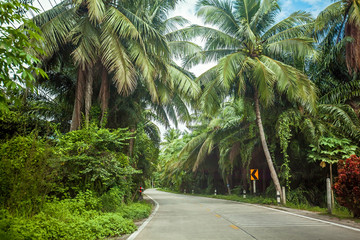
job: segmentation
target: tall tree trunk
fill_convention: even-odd
[[[101,84],[99,95],[99,99],[101,107],[101,113],[100,126],[103,126],[105,121],[106,113],[108,109],[108,105],[110,96],[110,87],[108,78],[108,74],[106,69],[103,65],[102,67]]]
[[[89,68],[85,68],[87,69],[86,76],[87,76],[85,90],[85,128],[87,128],[89,127],[90,115],[91,106],[92,102],[93,86],[93,76],[92,72]]]
[[[84,70],[80,66],[78,70],[77,83],[75,97],[74,106],[71,124],[70,131],[78,130],[80,128],[81,122],[81,113],[83,105],[84,99],[85,76]]]
[[[360,66],[360,30],[358,26],[354,23],[347,22],[345,28],[345,36],[354,38],[353,39],[352,43],[347,43],[346,46],[346,63],[348,70],[349,74],[352,75],[359,72]]]
[[[282,196],[282,192],[278,177],[272,161],[272,160],[268,147],[266,140],[263,126],[261,118],[259,101],[258,94],[257,90],[255,89],[254,99],[255,101],[256,118],[258,127],[259,129],[260,137],[263,149],[265,155],[272,179],[276,189],[280,194],[281,198]],[[282,201],[283,203],[283,199],[281,199]]]
[[[131,157],[133,156],[133,152],[135,141],[135,136],[136,126],[135,128],[134,126],[130,128],[130,132],[134,133],[130,135],[132,136],[130,137],[132,137],[129,142],[129,151],[128,156]]]

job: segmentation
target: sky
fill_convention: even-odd
[[[291,14],[291,13],[296,11],[301,10],[307,11],[312,13],[314,17],[322,10],[327,6],[331,4],[332,0],[279,0],[279,3],[282,10],[278,16],[279,20],[280,20]],[[178,4],[177,9],[169,15],[181,15],[195,23],[201,23],[195,16],[195,11],[194,7],[197,1],[198,0],[184,0]]]
[[[278,16],[279,20],[284,18],[293,12],[298,10],[302,10],[310,12],[315,16],[322,10],[327,6],[331,4],[332,0],[279,0],[279,3],[282,10]],[[195,4],[198,0],[182,0],[178,5],[176,9],[169,15],[173,16],[177,15],[181,15],[195,23],[200,25],[201,21],[195,17]],[[51,4],[54,5],[61,2],[61,0],[34,0],[34,6],[38,8],[42,11],[42,6],[45,10],[51,8]]]

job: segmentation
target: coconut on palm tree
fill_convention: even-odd
[[[312,110],[316,102],[316,93],[315,86],[302,71],[294,67],[290,63],[304,58],[313,52],[313,39],[306,37],[313,26],[309,23],[313,20],[308,13],[299,11],[292,14],[278,23],[275,23],[277,14],[281,11],[277,0],[240,0],[236,1],[202,0],[197,3],[197,15],[203,18],[204,23],[215,27],[192,26],[184,30],[179,36],[185,38],[202,35],[206,42],[204,50],[188,56],[185,63],[190,66],[199,62],[218,61],[217,65],[203,74],[198,79],[204,83],[204,93],[202,97],[204,108],[210,111],[219,104],[219,99],[230,94],[241,96],[252,96],[260,138],[271,176],[277,191],[281,192],[281,188],[268,146],[261,116],[261,109],[274,104],[276,95],[285,95],[289,102],[300,108]]]

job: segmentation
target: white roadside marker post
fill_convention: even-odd
[[[327,178],[326,181],[326,185],[327,199],[327,203],[328,213],[330,213],[331,215],[332,211],[332,204],[331,189],[331,185],[330,178]]]
[[[280,195],[279,191],[276,191],[276,195],[277,203],[279,206],[281,202],[280,201]]]
[[[283,204],[286,205],[286,195],[285,188],[283,185],[282,190],[283,200]]]

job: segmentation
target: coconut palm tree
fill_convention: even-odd
[[[186,122],[191,120],[188,108],[201,91],[198,83],[194,82],[194,75],[180,67],[172,59],[163,60],[159,55],[152,55],[151,57],[155,66],[160,66],[167,71],[155,72],[154,79],[154,87],[158,94],[157,99],[153,99],[151,92],[147,90],[148,82],[146,76],[138,75],[138,86],[131,96],[127,97],[126,103],[132,106],[120,109],[124,114],[111,114],[121,116],[129,116],[126,122],[132,131],[136,130],[140,117],[145,115],[140,114],[145,109],[152,109],[152,114],[145,114],[151,119],[161,123],[167,127],[170,127],[170,119],[177,127],[178,121]],[[151,1],[151,4],[145,4],[141,6],[132,7],[138,16],[159,32],[165,38],[169,49],[169,53],[172,58],[178,57],[186,52],[194,52],[194,49],[199,50],[200,48],[194,44],[189,42],[173,42],[170,37],[172,32],[178,29],[178,27],[188,23],[186,19],[179,17],[167,18],[168,11],[174,8],[176,1]],[[135,139],[132,139],[128,145],[131,150]],[[117,99],[116,101],[124,102],[124,99]],[[120,105],[116,104],[117,112]],[[110,109],[110,112],[115,109]]]
[[[248,169],[255,144],[258,143],[253,130],[254,126],[255,114],[249,106],[250,103],[241,99],[233,99],[222,104],[222,108],[210,119],[205,118],[205,120],[200,126],[196,126],[191,139],[186,144],[179,155],[179,166],[187,170],[197,171],[200,167],[205,168],[207,161],[212,160],[210,156],[217,155],[217,160],[222,176],[230,194],[230,189],[228,185],[230,176],[234,166],[242,165],[243,169]],[[246,174],[243,174],[243,181],[246,177]],[[246,179],[242,182],[246,184]]]
[[[92,89],[94,84],[94,79],[101,79],[99,95],[101,110],[101,123],[109,107],[110,91],[109,80],[113,80],[120,94],[127,96],[139,86],[144,86],[151,97],[152,104],[168,106],[167,114],[176,113],[169,104],[173,100],[179,103],[176,107],[177,112],[185,118],[189,117],[184,100],[194,99],[200,93],[200,88],[193,80],[193,75],[183,70],[170,60],[169,49],[171,44],[167,42],[166,33],[175,29],[176,25],[187,23],[184,19],[178,17],[167,19],[166,13],[175,7],[177,0],[159,1],[116,1],[110,2],[94,0],[94,3],[90,1],[83,1],[79,3],[72,1],[65,1],[47,12],[36,17],[35,21],[45,29],[46,43],[49,57],[59,53],[59,49],[69,45],[73,49],[71,53],[77,66],[83,66],[78,70],[77,85],[71,130],[77,129],[80,125],[81,109],[85,104],[85,123],[89,122],[89,111],[91,104]],[[81,29],[86,29],[85,33],[80,35]],[[69,18],[70,13],[74,13],[73,19]],[[73,28],[79,28],[79,31],[69,30]],[[73,35],[66,36],[67,31]],[[64,15],[68,16],[65,23]]]
[[[330,5],[319,14],[316,20],[315,30],[317,35],[317,38],[321,41],[333,42],[338,43],[343,39],[350,38],[350,41],[346,41],[346,64],[349,74],[357,73],[360,69],[360,0],[341,0],[337,1]]]
[[[302,59],[313,53],[313,40],[307,36],[312,27],[311,23],[312,19],[308,13],[299,11],[292,14],[280,22],[274,23],[280,8],[276,0],[240,0],[236,1],[202,0],[197,3],[197,15],[203,18],[205,23],[216,27],[193,26],[183,31],[179,36],[187,38],[202,35],[206,42],[205,50],[189,56],[185,62],[189,67],[201,61],[205,62],[214,60],[218,61],[217,65],[199,77],[204,84],[203,106],[209,110],[219,105],[219,96],[225,96],[229,94],[235,94],[240,96],[251,95],[256,114],[256,120],[263,149],[276,190],[281,193],[281,188],[278,178],[268,147],[261,117],[261,109],[274,104],[276,94],[286,96],[289,102],[296,106],[310,111],[314,109],[316,102],[316,93],[315,86],[304,73],[287,63]]]
[[[126,7],[134,5],[123,1],[90,0],[86,1],[65,0],[53,8],[35,17],[34,22],[42,29],[45,40],[41,45],[46,51],[48,57],[57,54],[61,54],[62,49],[69,45],[72,49],[71,55],[74,63],[77,67],[77,84],[71,130],[79,129],[80,125],[82,108],[85,103],[85,118],[88,123],[89,109],[91,105],[93,83],[96,71],[101,73],[100,99],[102,103],[103,115],[107,108],[109,96],[109,78],[113,80],[119,93],[123,95],[128,95],[136,89],[137,83],[137,76],[139,72],[146,78],[149,91],[154,101],[158,96],[157,91],[154,85],[155,65],[150,57],[155,56],[165,62],[168,58],[168,48],[164,38],[156,30]],[[157,65],[156,73],[166,71],[161,65]],[[142,1],[136,1],[139,5]]]

